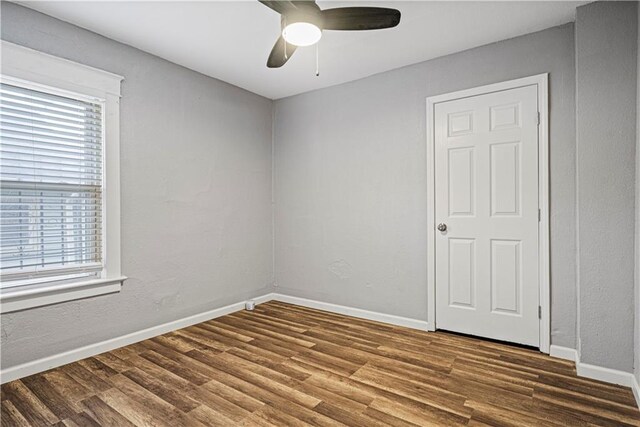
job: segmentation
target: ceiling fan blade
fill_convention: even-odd
[[[273,10],[281,14],[292,11],[297,9],[296,5],[292,1],[286,0],[271,0],[273,1],[265,0],[258,0],[259,2]]]
[[[294,5],[300,9],[309,8],[309,9],[319,11],[320,7],[318,6],[314,0],[293,0],[290,2],[294,4]]]
[[[345,7],[343,8],[336,8],[323,10],[322,15],[324,22],[323,29],[330,30],[371,30],[389,28],[397,26],[400,21],[401,14],[399,10],[387,8],[367,7]]]
[[[272,68],[278,68],[284,65],[295,51],[297,46],[290,44],[285,42],[284,38],[281,35],[276,42],[269,56],[267,63],[267,67]],[[285,53],[285,45],[286,47],[286,56]]]

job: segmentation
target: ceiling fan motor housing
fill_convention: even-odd
[[[294,23],[302,22],[303,23],[309,23],[314,25],[322,30],[323,28],[323,21],[321,12],[319,10],[311,9],[309,10],[299,10],[291,11],[281,15],[281,28],[283,31],[285,27]]]

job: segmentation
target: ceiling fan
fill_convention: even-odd
[[[322,31],[327,30],[354,31],[383,29],[395,27],[399,24],[401,15],[400,11],[395,9],[375,7],[346,7],[321,10],[314,0],[295,1],[291,0],[276,0],[272,1],[258,0],[264,5],[281,14],[281,24],[282,32],[275,44],[267,61],[267,68],[277,68],[283,66],[295,51],[297,47],[310,46],[318,42],[322,36]]]

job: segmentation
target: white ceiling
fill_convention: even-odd
[[[587,2],[565,1],[498,2],[416,1],[318,1],[320,8],[360,5],[393,7],[402,11],[400,26],[392,29],[363,32],[326,31],[320,43],[320,77],[315,77],[315,47],[299,48],[285,66],[279,69],[268,69],[265,61],[280,31],[279,15],[256,1],[231,1],[134,1],[105,2],[101,1],[19,1],[23,5],[88,29],[202,73],[225,81],[272,99],[276,99],[353,80],[392,69],[573,21],[576,7]]]

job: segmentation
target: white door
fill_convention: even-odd
[[[436,247],[436,324],[437,328],[539,347],[538,192],[538,121],[537,86],[533,85],[435,104],[435,218],[438,229],[435,233]]]

